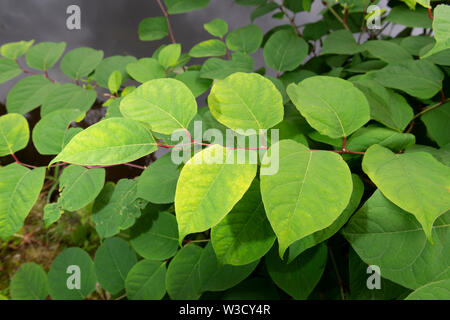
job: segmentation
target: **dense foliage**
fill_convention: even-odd
[[[149,57],[115,56],[104,58],[103,51],[82,47],[65,53],[66,43],[23,41],[1,45],[0,84],[25,74],[10,90],[6,102],[7,113],[0,117],[0,235],[2,248],[29,240],[23,229],[27,217],[35,204],[45,202],[40,218],[47,228],[68,228],[72,220],[96,231],[74,246],[61,247],[58,256],[42,266],[30,261],[19,266],[2,296],[14,299],[73,299],[95,298],[116,299],[377,299],[450,299],[450,99],[450,6],[438,1],[415,0],[389,1],[390,10],[367,10],[378,1],[324,0],[321,20],[298,27],[295,18],[298,13],[311,10],[312,0],[235,0],[238,5],[253,6],[250,25],[230,31],[227,22],[217,18],[203,25],[209,38],[189,49],[180,47],[170,23],[170,16],[204,8],[210,0],[158,0],[162,15],[144,19],[138,27],[141,41],[169,40]],[[22,162],[17,153],[31,144],[39,154],[53,157],[46,167]],[[109,182],[106,173],[111,165],[143,169],[141,176]],[[87,127],[80,124],[98,100],[107,112],[99,121]],[[367,265],[380,267],[381,288],[369,289]],[[281,24],[265,33],[254,21],[269,14]],[[54,81],[49,72],[62,57],[58,67],[69,80],[65,84]],[[267,68],[255,69],[252,55],[261,49]],[[40,107],[40,121],[31,130],[26,115]],[[210,134],[197,134],[198,123],[205,129],[218,129]],[[164,150],[168,153],[153,159],[146,156]],[[386,31],[394,25],[400,31],[394,36]],[[231,131],[234,144],[222,141]],[[146,157],[145,167],[132,162]]]

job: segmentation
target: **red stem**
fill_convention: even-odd
[[[428,15],[431,20],[433,20],[432,11],[431,13],[431,8],[428,8]]]
[[[169,17],[169,16],[162,3],[161,0],[157,0],[158,5],[159,5],[162,12],[167,22],[169,34],[171,40],[175,45],[176,41],[173,32]]]

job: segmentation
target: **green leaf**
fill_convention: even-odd
[[[166,4],[168,11],[169,14],[175,14],[184,13],[204,8],[204,7],[208,6],[210,0],[164,0],[165,5]]]
[[[327,260],[327,245],[322,244],[307,250],[290,263],[281,260],[277,253],[276,246],[266,256],[265,260],[268,272],[275,284],[295,299],[302,300],[307,299],[309,295],[313,290],[321,278],[325,268]]]
[[[269,2],[269,3],[262,4],[262,5],[253,10],[250,16],[252,22],[257,18],[265,15],[279,8],[279,5],[273,2]],[[284,15],[282,12],[280,13]]]
[[[292,30],[280,30],[275,33],[269,38],[264,47],[264,57],[267,65],[278,72],[291,71],[297,68],[307,56],[308,52],[308,44]]]
[[[0,156],[5,156],[16,152],[23,149],[27,146],[29,139],[30,134],[28,122],[27,122],[26,118],[19,114],[14,113],[11,113],[0,116]]]
[[[141,175],[138,179],[137,190],[139,197],[156,204],[174,203],[176,187],[180,172],[177,165],[172,160],[172,153],[168,153],[163,156],[151,164]]]
[[[60,177],[60,183],[59,187],[60,195],[58,202],[62,209],[69,211],[75,211],[84,207],[93,201],[101,191],[104,185],[105,179],[105,169],[103,168],[88,169],[80,166],[71,165],[66,167]]]
[[[94,71],[103,59],[104,55],[103,51],[90,48],[86,47],[80,47],[70,51],[65,55],[61,61],[60,67],[62,72],[69,77],[73,79],[80,79],[89,75],[93,71]]]
[[[425,152],[429,153],[439,161],[448,166],[450,166],[450,144],[448,144],[442,148],[438,149],[428,146],[415,144],[414,146],[408,147],[405,151],[405,153],[416,152]]]
[[[201,256],[204,249],[194,244],[189,244],[182,248],[171,261],[168,267],[166,277],[166,284],[167,292],[172,300],[196,300],[201,296],[200,288],[199,275],[198,270]]]
[[[391,64],[380,70],[375,71],[370,75],[383,86],[396,89],[403,91],[412,96],[421,99],[428,99],[432,97],[441,90],[444,77],[444,75],[438,67],[426,60],[414,60],[395,64]]]
[[[16,61],[6,58],[0,58],[0,84],[1,84],[10,80],[18,76],[23,72],[20,68]]]
[[[317,231],[314,233],[293,243],[289,248],[288,255],[288,263],[292,262],[295,258],[306,250],[330,238],[342,228],[352,215],[358,207],[364,192],[364,185],[360,178],[356,174],[352,174],[353,187],[353,191],[349,202],[347,206],[339,217],[328,227],[324,229]]]
[[[194,96],[186,85],[180,81],[173,79],[156,79],[147,82],[140,86],[130,94],[123,98],[120,105],[120,111],[124,117],[143,122],[149,125],[152,131],[164,134],[172,134],[175,130],[187,128],[197,112],[197,104]]]
[[[211,242],[218,260],[221,264],[242,265],[248,264],[259,259],[269,251],[275,240],[275,235],[266,216],[260,193],[259,181],[255,179],[248,191],[232,210],[219,224],[212,228],[211,233]]]
[[[371,119],[378,121],[388,127],[398,131],[403,131],[413,118],[414,114],[413,110],[403,96],[394,92],[393,90],[384,88],[382,84],[372,80],[363,79],[359,79],[352,83],[363,92],[369,102]]]
[[[180,81],[184,83],[191,91],[194,95],[196,97],[198,97],[209,89],[212,83],[213,82],[209,79],[205,79],[200,77],[200,71],[189,71],[176,75],[175,79]]]
[[[20,268],[11,279],[10,288],[11,296],[13,300],[44,300],[48,295],[47,275],[41,266],[31,262],[29,263],[25,263],[20,266]]]
[[[414,144],[415,142],[415,136],[411,134],[407,133],[402,133],[385,128],[383,127],[369,126],[361,128],[357,131],[348,139],[347,144],[347,149],[355,151],[366,151],[371,145],[378,144],[397,152],[406,148]]]
[[[433,20],[429,19],[427,10],[424,8],[416,8],[416,10],[411,10],[403,6],[396,6],[390,11],[388,16],[386,17],[386,21],[412,28],[416,27],[419,28],[432,28],[432,21]]]
[[[133,267],[128,274],[125,283],[127,298],[130,300],[161,300],[164,296],[166,292],[166,286],[165,282],[166,276],[166,263],[154,261],[142,260]]]
[[[228,31],[228,23],[225,21],[221,19],[215,19],[205,24],[204,25],[204,29],[210,34],[217,37],[221,38],[225,36],[225,35]]]
[[[164,68],[156,59],[152,58],[143,58],[135,62],[128,64],[126,68],[127,71],[130,76],[137,81],[143,83],[151,80],[165,77],[165,73]]]
[[[0,175],[2,178],[0,181],[0,238],[5,239],[17,232],[23,225],[25,219],[38,198],[44,182],[45,170],[43,167],[32,170],[14,163],[0,168]]]
[[[66,47],[66,42],[55,43],[57,42],[42,42],[32,47],[27,51],[26,56],[26,61],[29,66],[33,68],[46,71],[53,67],[53,66],[60,58],[64,52]]]
[[[128,73],[127,75],[126,69],[128,64],[136,62],[138,60],[134,57],[130,56],[113,56],[105,59],[101,61],[101,62],[97,67],[94,74],[93,78],[99,86],[104,88],[108,88],[108,81],[110,76],[114,71],[119,70],[122,75],[122,84],[126,82],[129,78]]]
[[[406,297],[406,300],[450,300],[450,279],[443,280],[432,282],[420,287],[412,293]]]
[[[234,130],[240,129],[243,130],[252,129],[256,130],[263,129],[268,129],[282,121],[284,111],[282,97],[280,93],[271,81],[258,74],[235,73],[220,81],[215,82],[208,98],[208,105],[213,116],[221,123]]]
[[[326,37],[323,43],[322,52],[321,54],[345,54],[352,55],[358,53],[361,49],[359,45],[354,38],[352,33],[347,30],[339,30],[333,32]]]
[[[45,100],[46,97],[55,86],[51,82],[40,75],[34,75],[22,79],[15,84],[13,88],[9,92],[6,101],[6,106],[8,113],[16,113],[25,114],[41,105]]]
[[[140,208],[136,193],[136,180],[120,179],[115,188],[109,187],[107,184],[96,200],[92,214],[92,219],[101,238],[106,238],[114,236],[121,230],[126,229],[134,225],[136,218],[141,216]]]
[[[434,39],[435,37],[436,42],[435,46],[423,56],[420,58],[424,58],[436,53],[450,48],[450,6],[442,4],[437,6],[434,10],[433,25]]]
[[[421,116],[421,120],[424,122],[427,129],[428,135],[441,147],[442,147],[450,143],[450,135],[449,128],[448,124],[450,120],[450,102],[448,102],[436,108],[425,113]]]
[[[420,54],[421,49],[427,46],[432,45],[436,42],[431,37],[422,35],[418,35],[420,36],[412,36],[406,37],[401,39],[400,44],[401,46],[411,54],[415,56],[419,56]]]
[[[192,48],[189,52],[190,57],[197,57],[197,58],[201,57],[224,56],[226,56],[225,55],[227,51],[225,44],[221,41],[216,39],[210,39],[212,40],[207,40],[199,43]]]
[[[51,161],[50,165],[59,161],[81,165],[110,165],[123,163],[133,161],[153,152],[157,149],[156,144],[150,131],[143,125],[136,121],[130,119],[116,118],[110,118],[97,123],[77,134],[64,148],[58,156]]]
[[[391,41],[383,40],[374,40],[365,42],[361,47],[361,50],[368,50],[370,54],[388,63],[393,63],[407,61],[413,59],[410,53],[409,53],[398,44]]]
[[[164,37],[168,36],[169,33],[167,21],[164,17],[154,17],[150,18],[146,18],[141,21],[139,25],[138,31],[139,39],[142,41],[150,41],[163,39]]]
[[[370,117],[370,107],[363,93],[359,90],[349,81],[337,78],[325,76],[314,76],[301,81],[298,85],[290,84],[287,89],[288,94],[294,104],[308,123],[320,133],[328,136],[332,138],[338,138],[348,136],[369,121]]]
[[[88,254],[83,250],[76,247],[64,249],[56,258],[51,265],[48,275],[49,292],[52,299],[57,300],[82,300],[86,298],[95,290],[96,284],[96,277],[94,264]],[[77,287],[76,277],[79,277],[79,290]]]
[[[185,164],[182,170],[178,181],[175,198],[175,208],[179,232],[179,238],[180,244],[186,235],[197,232],[202,232],[218,224],[231,210],[234,206],[242,197],[249,187],[256,174],[256,164],[250,164],[248,160],[243,164],[236,163],[236,152],[218,145],[214,145],[199,152]],[[224,188],[228,189],[226,193],[223,192]]]
[[[261,44],[263,39],[263,35],[262,30],[257,26],[252,24],[241,28],[236,29],[229,33],[226,38],[226,45],[230,50],[240,52],[246,54],[250,54],[256,52],[259,48]]]
[[[71,123],[84,117],[84,112],[74,109],[64,109],[55,111],[43,117],[36,125],[33,130],[32,138],[35,146],[39,153],[45,155],[54,155],[59,153],[67,143],[68,138],[70,134],[68,130],[68,127]]]
[[[47,228],[52,224],[59,220],[63,212],[63,211],[59,206],[57,203],[48,203],[44,208],[44,223],[46,228]]]
[[[7,43],[1,46],[0,49],[0,54],[6,58],[10,59],[15,60],[27,52],[32,45],[34,44],[34,40],[29,40],[31,41],[23,41]]]
[[[142,217],[138,219],[135,225],[131,229],[131,244],[138,254],[148,260],[166,260],[174,256],[178,249],[178,233],[177,224],[175,216],[167,212],[160,212],[156,213],[149,210],[144,210]]]
[[[159,52],[158,56],[158,60],[160,64],[165,68],[163,69],[167,69],[176,65],[181,54],[181,45],[179,44],[170,44],[165,47]]]
[[[430,155],[426,153],[395,154],[388,149],[378,145],[374,145],[368,149],[363,158],[362,167],[364,171],[388,199],[401,208],[413,214],[421,224],[427,237],[431,240],[431,235],[433,224],[438,217],[450,209],[449,185],[450,177],[450,168],[442,164]]]
[[[200,286],[200,291],[223,291],[233,287],[248,277],[255,269],[259,263],[259,259],[249,264],[239,266],[225,265],[220,264],[217,259],[211,243],[208,243],[204,249],[198,263],[198,270]]]
[[[95,90],[87,90],[73,84],[67,83],[68,84],[59,85],[55,86],[53,90],[47,95],[42,105],[41,110],[41,116],[43,117],[54,111],[62,109],[77,109],[83,112],[87,112],[91,108],[95,102],[97,97],[97,94]]]
[[[448,213],[438,218],[433,228],[434,245],[430,243],[423,232],[420,225],[412,215],[401,209],[386,199],[378,189],[363,206],[351,219],[342,233],[365,263],[379,266],[383,277],[410,289],[415,289],[432,281],[448,278],[450,261],[450,255],[446,254],[450,249],[450,217]]]
[[[241,72],[253,72],[253,68],[254,62],[253,58],[245,54],[237,52],[232,55],[230,60],[226,60],[215,58],[211,58],[206,61],[203,65],[200,71],[200,75],[202,78],[213,79],[223,79],[230,75],[234,73]]]
[[[109,76],[108,83],[108,88],[112,94],[117,94],[122,82],[122,75],[120,71],[116,70]]]
[[[352,180],[350,170],[340,155],[327,151],[311,151],[303,145],[291,140],[283,140],[271,147],[264,157],[263,163],[268,163],[267,153],[276,152],[279,147],[279,167],[278,172],[272,175],[261,175],[261,192],[267,216],[278,239],[280,254],[281,258],[285,251],[293,242],[330,226],[341,214],[348,204],[352,193]]]
[[[95,255],[94,262],[96,274],[98,281],[103,288],[112,294],[116,294],[125,288],[125,280],[129,272],[137,262],[136,255],[127,242],[120,238],[111,238],[105,240],[97,250]]]

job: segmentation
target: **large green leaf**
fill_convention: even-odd
[[[201,9],[205,7],[209,4],[210,0],[164,0],[165,5],[166,4],[168,11],[169,14],[176,14],[188,12],[195,10]]]
[[[165,37],[169,34],[167,20],[163,17],[153,17],[149,18],[145,18],[140,22],[138,32],[140,41],[148,41],[159,40]]]
[[[450,279],[446,279],[438,281],[431,282],[419,288],[410,294],[406,299],[407,300],[450,300]]]
[[[303,145],[291,140],[282,140],[276,145],[272,145],[268,152],[269,153],[279,148],[279,170],[275,175],[261,175],[261,192],[267,216],[278,239],[280,253],[282,257],[287,248],[295,241],[328,227],[337,219],[348,204],[352,193],[352,180],[350,170],[340,155],[327,151],[311,151]],[[264,158],[262,163],[269,163]]]
[[[171,261],[167,269],[166,282],[166,287],[170,298],[177,300],[195,300],[199,298],[201,294],[199,276],[198,270],[201,256],[204,249],[194,244],[189,244],[181,249]]]
[[[278,72],[291,71],[298,67],[306,57],[308,53],[308,44],[292,30],[280,30],[270,36],[270,37],[264,46],[264,57],[267,65]]]
[[[383,40],[375,40],[369,41],[364,43],[361,47],[362,50],[369,50],[370,54],[388,63],[393,63],[411,60],[413,59],[411,55],[404,49],[400,45],[395,43],[391,41]]]
[[[255,25],[251,24],[234,30],[227,35],[226,40],[226,44],[229,49],[233,51],[237,51],[246,54],[250,54],[256,52],[259,48],[262,42],[263,38],[263,34],[261,28]]]
[[[432,225],[438,217],[450,209],[450,168],[442,164],[429,154],[420,152],[403,154],[395,154],[391,151],[379,145],[374,145],[366,151],[362,164],[362,167],[364,171],[388,199],[401,208],[413,214],[421,224],[427,237],[431,240]]]
[[[151,80],[165,77],[165,71],[163,66],[156,59],[152,58],[143,58],[135,62],[128,64],[126,68],[127,71],[130,76],[137,81],[143,83]]]
[[[173,79],[157,79],[146,82],[130,94],[123,98],[120,104],[120,110],[124,117],[140,121],[150,125],[152,131],[158,132],[164,134],[171,134],[178,129],[186,129],[196,114],[197,110],[197,104],[194,96],[187,86],[180,81]]]
[[[202,78],[213,79],[223,79],[232,74],[238,72],[253,72],[253,68],[254,62],[253,58],[245,54],[239,53],[241,52],[237,52],[231,55],[231,60],[226,60],[215,58],[211,58],[206,61],[202,66],[200,71],[200,75]]]
[[[349,202],[347,206],[340,216],[328,227],[324,229],[317,231],[314,233],[293,243],[289,248],[288,255],[288,264],[292,261],[299,255],[306,250],[326,240],[332,236],[342,228],[352,215],[358,207],[364,192],[364,185],[360,178],[356,174],[352,174],[353,187],[353,191]]]
[[[136,254],[131,248],[128,243],[120,238],[111,238],[105,240],[97,250],[95,256],[94,261],[95,269],[98,281],[103,288],[112,294],[116,294],[125,288],[125,280],[129,271],[137,262]]]
[[[438,107],[423,114],[421,118],[427,128],[428,135],[441,147],[442,147],[450,143],[450,126],[448,125],[450,122],[450,102],[448,102]]]
[[[97,198],[93,208],[92,219],[96,226],[97,231],[102,238],[106,238],[114,236],[122,229],[126,229],[132,226],[137,218],[141,216],[140,203],[137,199],[136,192],[136,180],[120,179],[115,188],[110,187],[108,183]]]
[[[103,51],[90,48],[86,47],[80,47],[82,48],[77,48],[70,51],[65,55],[61,61],[60,67],[62,72],[69,77],[77,80],[87,76],[99,65],[102,60],[104,55]]]
[[[225,265],[220,264],[217,259],[211,243],[208,243],[204,249],[198,263],[198,269],[200,288],[201,291],[223,291],[232,287],[239,283],[248,277],[258,265],[259,259],[248,264],[239,266]]]
[[[437,219],[432,231],[434,244],[430,243],[423,232],[420,225],[412,215],[404,211],[385,198],[378,189],[358,212],[354,215],[342,232],[363,261],[368,264],[379,266],[383,277],[411,289],[415,289],[432,281],[448,278],[450,274],[450,217],[448,213]]]
[[[414,115],[413,110],[404,97],[390,89],[387,89],[379,83],[375,81],[366,79],[359,79],[354,82],[354,85],[364,93],[370,105],[370,113],[371,119],[378,121],[388,127],[398,131],[403,131],[411,121]]]
[[[134,266],[129,272],[125,282],[127,297],[130,300],[159,300],[163,298],[166,292],[166,286],[165,282],[166,276],[166,263],[162,262],[145,260],[142,260]]]
[[[416,10],[411,10],[404,6],[396,6],[388,13],[390,14],[386,17],[386,21],[412,28],[414,27],[421,28],[432,28],[432,20],[428,16],[427,10],[423,8],[416,8]]]
[[[45,174],[45,168],[41,167],[33,170],[24,167],[14,163],[1,168],[0,169],[0,238],[5,239],[17,232],[23,225],[25,219],[38,198],[44,182]]]
[[[0,49],[0,54],[5,57],[14,60],[26,53],[29,48],[34,44],[34,40],[29,40],[31,41],[23,41],[7,43],[1,46]]]
[[[96,276],[94,264],[89,255],[83,250],[76,247],[64,249],[56,258],[51,265],[48,277],[49,293],[53,300],[83,300],[95,290],[97,279],[96,281]],[[77,286],[77,277],[79,277],[79,289]]]
[[[276,237],[265,214],[260,192],[259,181],[255,179],[249,189],[240,201],[236,205],[233,209],[219,224],[212,228],[211,233],[211,241],[216,255],[219,262],[223,264],[240,265],[245,265],[259,259],[266,254],[268,250],[272,247]]]
[[[435,46],[422,57],[423,58],[439,52],[450,48],[450,6],[442,4],[437,6],[434,10],[433,25],[434,39],[435,37],[436,42]]]
[[[108,81],[110,76],[114,71],[119,70],[122,75],[122,83],[125,83],[129,78],[128,73],[127,75],[126,69],[127,65],[137,61],[136,57],[128,56],[113,56],[105,59],[98,65],[96,69],[93,77],[98,85],[104,88],[108,88]]]
[[[160,158],[159,158],[148,167],[141,175],[138,180],[137,188],[138,196],[153,203],[159,204],[170,203],[174,202],[177,182],[180,172],[177,165],[171,160],[172,153],[168,153]]]
[[[66,47],[66,43],[64,42],[57,43],[53,42],[42,42],[30,48],[26,54],[26,61],[29,66],[36,69],[43,70],[48,70],[57,62],[64,52]]]
[[[371,77],[382,85],[386,87],[397,89],[403,91],[412,96],[421,99],[429,99],[439,92],[442,87],[442,82],[444,78],[444,75],[440,69],[432,63],[426,60],[413,60],[389,65],[380,70],[375,71],[371,73]]]
[[[167,212],[153,212],[149,210],[144,210],[142,216],[131,229],[131,244],[138,254],[148,260],[165,260],[174,256],[178,248],[178,232],[176,219],[174,215]]]
[[[22,115],[13,113],[9,113],[0,117],[0,156],[5,156],[18,151],[26,147],[28,143],[30,134],[27,120]]]
[[[48,94],[43,102],[41,109],[41,116],[43,117],[54,111],[65,109],[77,109],[81,111],[86,112],[90,109],[96,100],[98,94],[93,90],[87,90],[80,87],[76,85],[68,83],[63,85],[57,86]]]
[[[282,121],[284,112],[282,97],[279,91],[271,81],[256,73],[249,74],[240,72],[231,75],[222,81],[218,81],[214,84],[208,99],[208,105],[213,116],[221,123],[234,130],[261,129],[268,129]],[[243,132],[237,132],[244,134]]]
[[[61,110],[55,111],[45,116],[38,122],[33,130],[32,138],[35,146],[39,153],[45,155],[55,155],[62,151],[70,135],[68,128],[71,123],[76,121],[83,117],[85,113],[75,109],[63,109]]]
[[[18,76],[23,72],[20,68],[16,61],[12,60],[8,58],[0,58],[0,84],[1,84],[10,80]]]
[[[247,158],[245,163],[241,164],[236,162],[236,152],[218,145],[214,145],[197,153],[186,164],[183,168],[178,181],[175,198],[175,207],[179,233],[179,238],[180,244],[186,235],[197,232],[202,232],[218,224],[231,210],[234,206],[242,197],[249,187],[256,174],[256,164],[250,164]]]
[[[17,300],[44,300],[48,296],[48,292],[47,275],[41,266],[36,264],[32,262],[22,264],[16,274],[12,277],[10,285],[10,291],[12,299]]]
[[[16,83],[14,87],[9,91],[6,102],[6,108],[9,113],[16,113],[25,114],[41,105],[45,100],[46,97],[55,86],[51,82],[40,75],[34,75],[25,78]]]
[[[322,134],[326,135],[332,138],[338,138],[348,136],[361,127],[370,120],[370,109],[369,104],[363,93],[359,90],[349,81],[333,77],[323,76],[314,76],[301,81],[298,85],[294,84],[290,84],[287,89],[288,94],[294,104],[310,125]]]
[[[209,33],[214,36],[221,38],[225,36],[225,35],[228,31],[228,23],[225,21],[221,19],[215,19],[205,24],[204,25],[204,29]]]
[[[333,32],[325,38],[322,49],[322,54],[341,54],[352,55],[357,53],[361,50],[360,47],[354,38],[352,33],[347,30],[339,30]]]
[[[265,258],[266,265],[270,276],[276,285],[295,299],[303,300],[307,298],[319,281],[325,269],[327,258],[327,247],[324,243],[315,247],[309,249],[303,253],[290,263],[281,260],[277,253],[276,247],[273,248]]]
[[[102,168],[88,169],[84,167],[73,165],[66,167],[60,177],[60,183],[59,187],[60,195],[58,202],[62,209],[69,211],[75,211],[84,207],[93,201],[101,191],[104,185],[105,179],[105,169]]]
[[[99,122],[79,133],[69,142],[58,156],[52,160],[50,164],[60,161],[74,164],[85,165],[110,165],[123,163],[133,161],[153,152],[157,149],[156,144],[150,131],[143,125],[138,122],[131,119],[117,118],[111,118]]]

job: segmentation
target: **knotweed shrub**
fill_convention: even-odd
[[[89,251],[66,245],[55,259],[43,267],[31,261],[20,266],[2,295],[15,299],[80,299],[98,297],[110,299],[194,299],[205,298],[263,299],[395,299],[450,298],[450,157],[450,106],[448,89],[450,65],[450,6],[434,1],[389,1],[390,10],[373,7],[378,1],[324,1],[320,21],[298,26],[297,13],[310,11],[313,0],[235,0],[239,4],[253,7],[250,25],[230,31],[227,22],[218,18],[204,24],[206,40],[187,50],[177,43],[169,17],[206,7],[210,0],[160,0],[161,16],[146,18],[139,25],[139,37],[143,42],[164,39],[168,41],[149,57],[115,56],[105,58],[101,50],[83,47],[65,53],[66,43],[23,41],[1,45],[0,83],[25,75],[8,91],[5,114],[0,117],[0,235],[3,247],[23,237],[24,221],[38,199],[47,199],[41,218],[47,228],[60,224],[65,215],[83,215],[83,223],[94,227],[101,244]],[[140,176],[105,183],[105,167],[128,166],[143,170]],[[23,163],[16,153],[32,143],[39,154],[53,157],[46,167]],[[97,99],[102,100],[107,113],[101,120],[85,129],[80,124]],[[269,14],[281,24],[264,34],[254,21]],[[54,81],[48,73],[60,59],[59,68],[70,80],[63,84]],[[31,131],[25,115],[39,107],[41,118]],[[253,54],[262,49],[266,67],[255,70]],[[158,158],[144,166],[132,163],[160,150]],[[398,30],[396,36],[386,30]]]

